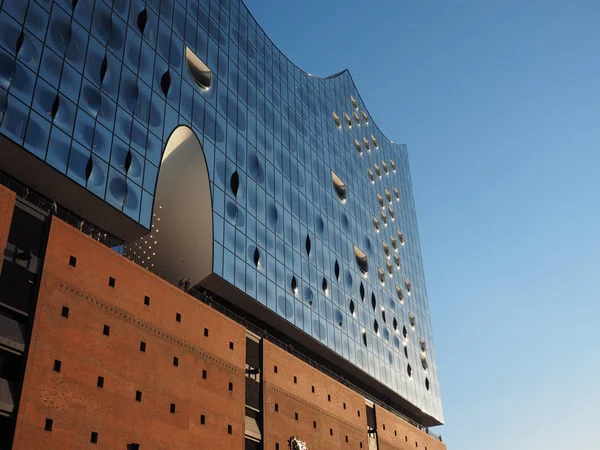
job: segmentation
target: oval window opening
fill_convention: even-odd
[[[384,189],[385,193],[387,199],[389,203],[392,203],[392,197],[390,192],[386,189],[385,190]]]
[[[392,246],[396,251],[398,248],[397,240],[392,236],[391,238],[390,236],[390,239]]]
[[[353,301],[351,299],[350,303],[349,308],[352,315],[354,316],[355,310],[355,306]]]
[[[336,279],[337,280],[339,280],[340,270],[339,264],[337,260],[336,259],[334,267],[334,271]]]
[[[381,171],[378,165],[375,162],[374,166],[375,172],[378,176],[379,177],[381,177]]]
[[[427,391],[431,390],[430,389],[430,383],[428,378],[426,378],[425,381],[425,386]]]
[[[400,259],[398,255],[396,254],[394,254],[394,258],[395,262],[397,268],[400,269]]]
[[[357,264],[362,274],[368,274],[368,262],[366,254],[362,251],[354,244],[354,249],[355,257]],[[361,282],[361,296],[364,300],[364,288]]]
[[[408,364],[407,369],[407,373],[409,377],[412,377],[412,368],[410,364]]]
[[[259,248],[255,248],[254,257],[254,263],[256,267],[258,267],[260,262],[260,253],[258,249]]]
[[[387,164],[382,159],[381,163],[382,167],[386,174],[390,171],[389,170]]]
[[[392,276],[393,274],[393,267],[387,260],[386,262],[386,267],[388,271],[389,276]]]
[[[374,294],[375,293],[372,293],[371,300],[373,310],[377,309],[376,308],[376,298]]]
[[[382,208],[384,208],[384,201],[382,196],[378,193],[377,196],[379,203]]]
[[[382,307],[381,310],[382,319],[385,324],[386,322],[386,317],[385,308]]]
[[[293,293],[296,294],[297,290],[297,282],[295,276],[293,276],[291,282],[291,288]]]
[[[344,202],[346,200],[347,196],[347,189],[345,183],[332,171],[331,170],[332,183],[333,181],[334,188],[340,200]]]
[[[361,298],[361,299],[364,303],[365,293],[365,289],[363,283],[361,282],[359,290]]]
[[[374,217],[372,218],[373,224],[377,232],[379,232],[380,231],[380,227],[379,222],[377,218]]]
[[[416,324],[415,316],[411,313],[409,313],[409,319],[411,327],[414,329]]]
[[[394,318],[393,321],[393,327],[396,332],[398,328],[398,323],[396,318]]]
[[[235,171],[232,175],[230,179],[230,187],[234,196],[235,197],[236,197],[238,192],[239,186],[239,176],[237,171]]]
[[[388,245],[384,242],[382,242],[382,244],[386,257],[389,257],[390,255],[390,250]]]
[[[374,331],[378,336],[379,332],[379,325],[377,321],[378,320],[374,320],[373,329],[374,327]]]
[[[392,160],[390,160],[390,166],[391,166],[393,171],[396,172],[396,165],[394,161]]]
[[[305,244],[306,250],[307,255],[310,256],[311,248],[311,241],[309,235],[307,235]]]
[[[328,284],[326,278],[323,278],[322,284],[322,288],[325,294],[326,292],[327,294]]]
[[[187,65],[190,72],[195,81],[201,89],[208,90],[212,85],[212,72],[204,62],[188,47],[186,47],[186,53],[185,51]]]
[[[382,285],[385,283],[385,275],[384,271],[380,268],[377,269],[378,273],[379,279]]]

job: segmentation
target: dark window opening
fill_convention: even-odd
[[[279,411],[279,407],[278,403],[275,403],[274,408],[275,412],[278,412]]]
[[[97,383],[97,387],[99,388],[103,388],[104,386],[104,377],[100,376],[98,376]]]
[[[72,256],[70,256],[69,265],[75,267],[76,267],[77,259],[76,257]]]
[[[297,378],[298,377],[294,376],[294,384],[297,384]]]
[[[46,418],[45,421],[45,425],[44,430],[47,431],[52,431],[53,425],[53,420],[48,418]]]
[[[181,315],[180,313],[176,313],[176,320],[177,322],[181,322]]]
[[[229,345],[229,349],[232,350],[234,350],[234,343],[230,341]]]
[[[328,394],[328,401],[331,401],[331,396],[332,395]]]
[[[343,405],[343,409],[346,410],[346,404],[344,401]]]
[[[296,411],[295,413],[295,420],[298,421],[299,417],[298,413]]]
[[[334,429],[330,428],[330,435],[333,436],[333,430]]]
[[[233,391],[233,383],[231,382],[229,382],[229,391]]]
[[[206,370],[202,370],[202,377],[203,379],[207,379],[207,372]]]
[[[317,425],[316,421],[313,421],[313,428],[316,429],[317,427]]]
[[[149,296],[145,296],[144,301],[144,305],[149,306],[150,304],[150,298]]]
[[[315,388],[313,384],[312,389],[312,393],[315,393]]]
[[[107,336],[111,335],[110,334],[110,327],[108,325],[104,325],[103,330],[103,334]]]
[[[98,441],[98,433],[96,432],[92,432],[91,435],[91,443],[92,443],[96,444]]]
[[[178,357],[174,356],[176,357],[173,357],[173,366],[178,367],[179,363],[179,361]]]
[[[170,412],[171,414],[175,414],[176,409],[176,405],[173,403],[171,403],[170,406]]]
[[[62,309],[61,316],[67,318],[69,317],[69,307],[63,306]]]
[[[113,277],[109,277],[109,286],[114,288],[115,286],[115,279]]]
[[[59,360],[55,360],[54,363],[54,369],[52,369],[56,372],[61,372],[61,370],[62,362]]]
[[[274,366],[274,373],[278,373],[278,367],[276,366]]]
[[[142,352],[146,352],[146,343],[142,341],[140,343],[140,351]]]
[[[136,400],[137,402],[141,402],[142,400],[142,392],[140,391],[136,391]]]
[[[206,419],[204,414],[203,413],[200,417],[200,424],[205,425]]]
[[[232,434],[232,425],[228,425],[228,434]]]
[[[206,328],[204,328],[204,336],[207,337],[209,336],[209,330]]]

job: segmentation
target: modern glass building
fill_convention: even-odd
[[[63,210],[68,221],[156,275],[184,289],[197,291],[286,343],[414,423],[428,428],[444,421],[406,145],[393,144],[375,124],[347,70],[326,78],[312,76],[293,64],[266,35],[240,0],[0,0],[0,170],[26,201],[33,196],[56,216]],[[27,321],[7,314],[24,329]]]

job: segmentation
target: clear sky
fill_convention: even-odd
[[[446,424],[438,429],[452,450],[552,450],[599,448],[600,393],[600,2],[557,0],[306,0],[299,2],[276,0],[248,0],[247,6],[275,43],[300,67],[321,77],[349,68],[373,120],[391,140],[408,144],[442,392]]]

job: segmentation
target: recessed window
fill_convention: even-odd
[[[345,202],[347,197],[347,189],[345,183],[332,171],[331,170],[331,175],[334,188],[335,191],[337,195],[342,202]]]
[[[311,250],[311,241],[309,236],[308,233],[306,239],[305,244],[307,256],[310,256]]]
[[[386,189],[384,191],[388,202],[391,204],[392,202],[392,197],[390,192]]]
[[[375,178],[373,172],[369,169],[367,169],[369,177],[371,181],[371,183],[374,183],[375,182]]]
[[[206,328],[204,328],[204,336],[207,337],[209,336],[209,330]]]
[[[405,285],[407,293],[410,297],[411,293],[411,285],[410,281],[405,279]]]
[[[333,119],[336,126],[336,127],[341,128],[341,121],[338,115],[334,112],[332,112]]]
[[[142,352],[146,352],[146,343],[142,341],[140,343],[140,351]]]
[[[96,444],[98,441],[98,433],[96,432],[92,432],[91,434],[91,438],[90,442]]]
[[[110,334],[110,327],[108,325],[104,325],[103,329],[103,333],[105,336],[109,336]]]
[[[411,313],[409,313],[409,319],[411,327],[414,329],[416,324],[415,316]]]
[[[392,322],[394,330],[397,331],[398,327],[398,323],[396,318],[394,316],[393,320],[393,324]]]
[[[177,322],[181,322],[181,315],[180,313],[176,313],[176,320]]]
[[[313,421],[313,428],[316,429],[317,427],[317,422],[315,421]]]
[[[408,357],[408,347],[405,343],[403,346],[403,348],[404,354],[407,359]]]
[[[382,307],[381,310],[381,314],[383,322],[386,323],[386,312],[384,307]]]
[[[373,310],[375,310],[377,305],[376,297],[373,291],[371,297],[371,302]]]
[[[323,278],[322,284],[322,288],[324,293],[327,294],[328,288],[328,284],[326,278]]]
[[[357,410],[357,416],[360,417],[361,413],[360,415],[360,410]]]
[[[362,148],[360,143],[355,137],[354,142],[355,147],[359,154],[362,154]]]
[[[231,175],[230,180],[230,187],[234,197],[236,197],[238,192],[239,188],[240,181],[238,172],[236,171]]]
[[[376,335],[379,335],[379,325],[377,320],[374,320],[373,328]]]
[[[331,402],[331,396],[332,395],[328,394],[328,401]]]
[[[76,267],[77,262],[77,258],[73,256],[70,256],[69,263],[70,266],[75,267]]]
[[[53,425],[53,420],[48,418],[45,419],[45,423],[44,430],[47,431],[52,431]]]
[[[279,406],[277,402],[276,404],[275,402],[274,407],[275,412],[278,412],[279,410]]]
[[[421,361],[422,367],[426,372],[428,368],[428,364],[425,355],[421,355]]]
[[[278,368],[275,364],[274,369],[274,373],[278,373]]]
[[[115,278],[111,277],[109,277],[109,286],[114,288],[115,286]]]
[[[392,276],[393,274],[393,267],[388,260],[387,262],[386,260],[386,266],[389,276]]]
[[[206,418],[204,414],[201,414],[200,419],[200,424],[205,425],[206,421]]]
[[[144,301],[144,305],[149,306],[150,304],[150,298],[149,296],[145,296]]]
[[[233,391],[233,383],[231,382],[230,381],[228,385],[229,391]]]
[[[363,111],[362,110],[362,115],[363,119],[366,124],[369,124],[369,119],[367,114]]]
[[[404,338],[407,338],[408,334],[407,329],[404,325],[402,331],[402,333]]]
[[[361,299],[364,303],[364,301],[366,293],[363,283],[361,282],[360,284],[359,291]]]
[[[393,187],[393,190],[396,197],[396,200],[399,201],[400,199],[400,194],[397,188]]]
[[[373,224],[377,232],[381,231],[380,230],[380,227],[379,220],[375,217],[373,215],[372,220]]]
[[[353,300],[350,300],[350,303],[349,308],[352,315],[353,316],[354,316],[355,310],[355,306]]]
[[[295,384],[297,384],[297,377],[295,376],[293,377],[294,383]]]
[[[336,259],[334,266],[334,274],[336,278],[336,280],[339,280],[340,272],[340,267],[338,262]]]
[[[298,413],[296,411],[295,413],[295,420],[298,421],[299,417]]]
[[[69,307],[63,306],[62,308],[61,315],[62,317],[67,318],[69,317]]]
[[[422,352],[426,352],[426,343],[424,339],[420,338],[420,347]]]
[[[400,259],[398,255],[396,254],[394,254],[394,260],[397,268],[400,269]]]
[[[384,242],[382,242],[383,249],[386,256],[387,257],[389,258],[390,256],[390,250],[388,245]]]
[[[333,430],[334,429],[330,428],[330,436],[333,436]]]
[[[343,402],[343,409],[346,410],[347,408],[346,409],[346,404],[347,403]]]
[[[398,286],[396,286],[396,290],[398,299],[402,305],[403,301],[404,303],[404,297],[403,290]]]
[[[229,349],[232,350],[234,350],[234,343],[230,341],[229,345]]]
[[[366,330],[363,329],[362,333],[362,337],[363,343],[366,347],[367,345],[367,339]]]
[[[313,384],[311,387],[312,393],[315,393],[315,387]]]
[[[368,150],[366,151],[370,151],[370,145],[368,140],[364,137],[363,138],[363,146]]]
[[[170,412],[171,414],[175,414],[176,410],[176,405],[173,403],[171,403],[170,406]]]
[[[97,387],[99,388],[103,388],[104,386],[104,377],[100,376],[98,376],[97,381]]]
[[[374,135],[371,135],[371,140],[375,148],[378,149],[379,147],[378,141],[377,140]]]
[[[228,425],[228,434],[232,434],[232,425]]]
[[[399,230],[397,230],[397,233],[398,239],[401,245],[404,246],[405,242],[404,236],[402,232]]]
[[[136,393],[135,398],[137,402],[141,402],[142,400],[142,392],[138,390],[136,390]]]
[[[391,238],[390,236],[390,241],[394,250],[397,250],[398,248],[398,244],[396,239],[392,236]]]
[[[202,371],[202,379],[207,379],[207,372],[204,368]]]
[[[353,112],[353,116],[356,123],[359,124],[360,124],[360,120],[359,115],[355,112]]]
[[[54,372],[56,372],[60,373],[61,372],[62,362],[59,360],[55,360],[54,363],[54,369],[53,367]]]
[[[204,62],[188,47],[186,47],[185,55],[186,57],[187,66],[193,79],[201,89],[205,90],[209,89],[212,85],[212,72]]]
[[[382,284],[386,283],[385,282],[385,275],[384,271],[380,268],[377,268],[378,274],[379,279]]]
[[[396,165],[394,161],[390,159],[390,165],[393,171],[396,172]]]
[[[385,226],[387,226],[388,222],[386,213],[382,211],[380,214],[381,216],[382,221]]]
[[[179,358],[175,356],[173,358],[173,366],[178,367],[179,365]]]
[[[348,437],[346,434],[345,438],[345,442],[348,443]]]
[[[375,162],[374,165],[375,172],[379,178],[380,176],[381,178],[381,171],[379,167]]]
[[[379,203],[381,207],[382,208],[386,207],[385,206],[383,197],[378,193],[377,194],[377,198]]]
[[[353,109],[358,109],[359,107],[359,106],[356,100],[353,96],[354,95],[350,95],[350,99],[353,107],[355,108]]]
[[[297,281],[295,277],[296,276],[293,276],[291,282],[291,289],[294,294],[298,293],[297,292]]]
[[[391,220],[394,221],[395,219],[395,212],[389,205],[388,208],[388,213]]]
[[[356,245],[354,245],[354,249],[355,257],[357,264],[361,273],[366,274],[368,273],[368,262],[366,254],[359,249]],[[361,297],[364,299],[364,296]],[[362,287],[362,283],[361,281],[361,285]],[[363,289],[364,291],[364,286]]]
[[[382,159],[381,164],[381,165],[386,174],[389,173],[389,170],[387,165]]]
[[[344,118],[348,127],[350,128],[352,127],[352,123],[351,119],[346,112],[345,114],[344,112]]]

